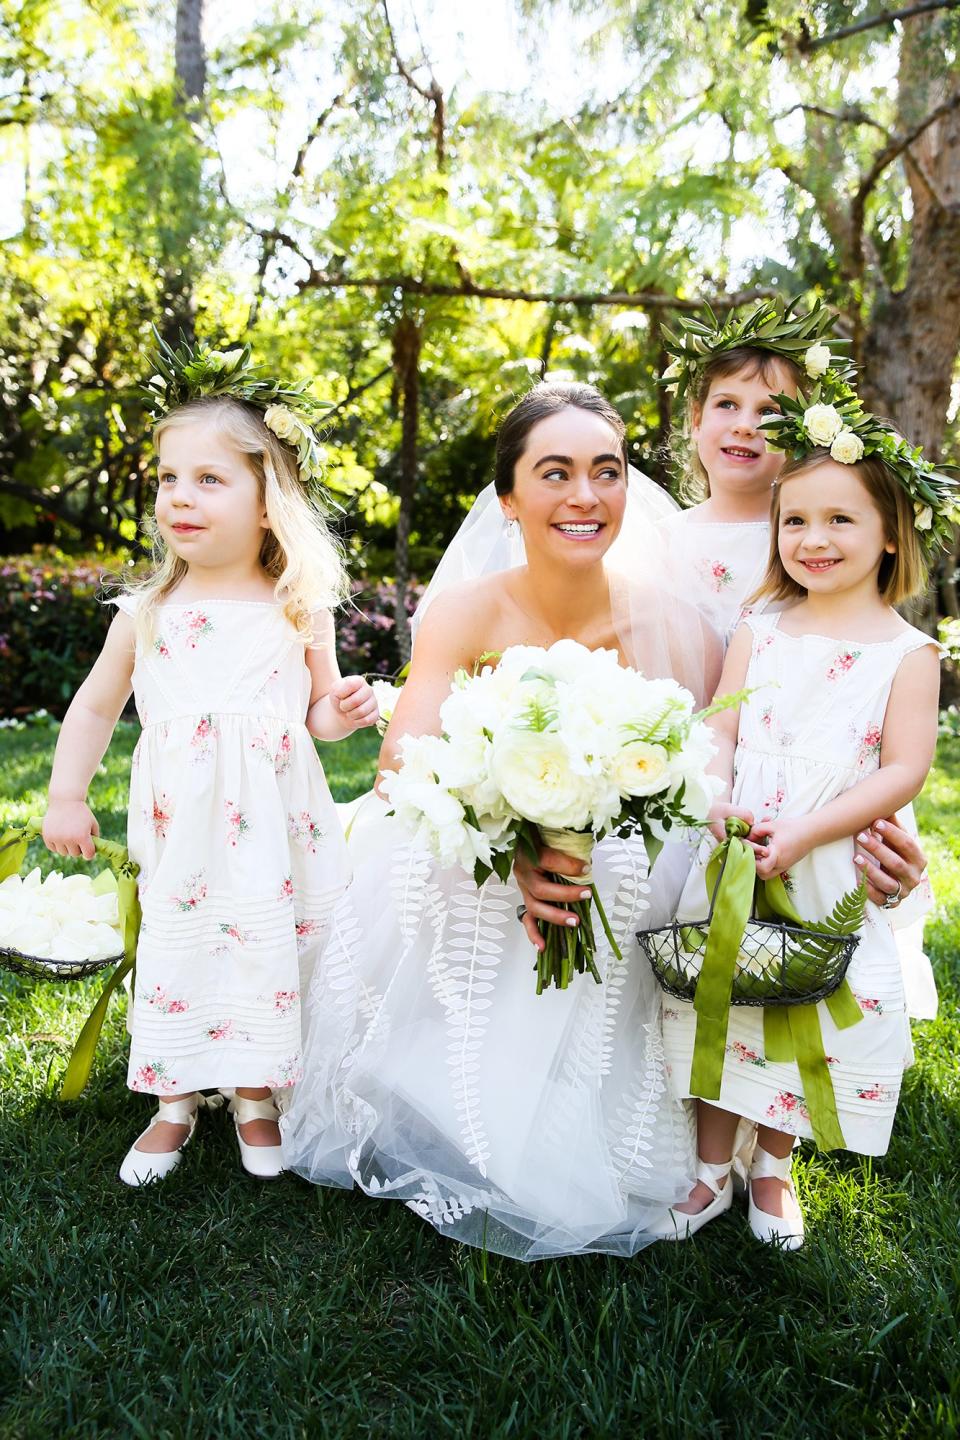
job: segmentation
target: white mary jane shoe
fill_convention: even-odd
[[[696,1178],[714,1192],[714,1199],[698,1213],[688,1214],[673,1207],[667,1209],[665,1222],[653,1226],[646,1232],[660,1239],[675,1241],[687,1239],[711,1221],[729,1210],[732,1206],[734,1187],[733,1178],[731,1174],[733,1160],[718,1164],[713,1164],[697,1158]],[[720,1183],[725,1177],[728,1182],[721,1187]]]
[[[775,1216],[759,1209],[753,1201],[752,1182],[757,1179],[774,1178],[788,1182],[789,1191],[796,1201],[796,1194],[792,1180],[792,1153],[782,1158],[775,1157],[758,1146],[749,1172],[748,1192],[749,1196],[748,1222],[753,1235],[762,1242],[776,1244],[787,1251],[801,1248],[804,1243],[804,1226],[802,1216],[797,1219]]]
[[[198,1108],[205,1098],[195,1093],[189,1097],[160,1104],[156,1113],[138,1139],[144,1138],[159,1122],[188,1125],[188,1134],[178,1148],[168,1152],[150,1153],[137,1149],[137,1141],[126,1154],[119,1171],[119,1179],[129,1186],[138,1187],[164,1179],[178,1167],[183,1150],[192,1138],[195,1130]]]
[[[235,1092],[230,1095],[228,1109],[233,1116],[242,1166],[247,1173],[256,1178],[264,1179],[277,1178],[283,1171],[281,1145],[251,1145],[245,1142],[240,1132],[240,1126],[254,1119],[279,1121],[279,1109],[272,1095],[258,1100],[239,1096]]]

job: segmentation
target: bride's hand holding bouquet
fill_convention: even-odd
[[[458,865],[472,873],[479,886],[494,872],[505,883],[519,854],[535,861],[543,845],[575,857],[587,867],[579,874],[555,872],[554,879],[578,897],[564,902],[570,913],[566,926],[544,925],[537,964],[537,992],[552,984],[565,989],[575,972],[589,971],[599,983],[591,898],[613,952],[622,960],[588,868],[594,845],[606,835],[638,831],[643,837],[651,865],[667,835],[677,827],[703,824],[715,794],[715,782],[706,774],[714,744],[690,693],[672,679],[651,680],[622,664],[613,650],[590,650],[570,639],[545,649],[513,645],[500,656],[483,656],[473,676],[461,670],[440,709],[441,735],[405,736],[399,741],[400,769],[383,777],[380,787],[400,819],[444,866]]]

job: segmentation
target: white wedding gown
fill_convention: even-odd
[[[605,840],[595,853],[595,877],[624,961],[617,962],[598,925],[600,986],[588,975],[576,975],[568,990],[535,995],[534,952],[515,914],[520,892],[492,878],[479,892],[470,876],[459,870],[441,870],[428,853],[415,850],[382,801],[371,794],[356,813],[349,840],[357,877],[336,911],[330,942],[309,995],[304,1077],[282,1122],[285,1165],[313,1182],[349,1187],[355,1183],[372,1196],[400,1198],[444,1235],[524,1260],[588,1251],[630,1255],[652,1239],[646,1228],[690,1189],[695,1160],[689,1112],[669,1095],[661,1035],[659,991],[633,939],[637,927],[665,923],[673,913],[691,859],[686,846],[665,846],[648,884],[646,854],[640,838]]]

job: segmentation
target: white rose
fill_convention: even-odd
[[[843,422],[834,405],[816,404],[805,410],[803,417],[804,428],[811,441],[817,445],[830,445],[843,428]]]
[[[299,423],[293,413],[287,407],[280,405],[270,405],[264,413],[264,422],[271,431],[281,440],[288,443],[297,443],[300,431]]]
[[[832,443],[830,449],[831,457],[837,462],[848,465],[855,464],[863,458],[864,446],[859,436],[853,430],[841,430]]]
[[[635,739],[624,745],[615,759],[612,769],[613,778],[623,793],[636,796],[650,795],[667,788],[671,779],[667,753],[662,746]]]
[[[915,518],[915,528],[922,531],[926,531],[932,527],[933,517],[932,507],[928,506],[923,506],[918,502],[914,502]]]
[[[678,381],[682,375],[684,370],[684,366],[682,362],[678,360],[674,360],[663,373],[663,381],[667,386],[667,388],[675,388]]]
[[[807,375],[815,379],[825,374],[828,370],[831,358],[831,351],[824,343],[818,342],[808,349],[804,358],[804,364]]]
[[[552,828],[583,828],[590,819],[591,786],[587,778],[574,772],[563,739],[555,732],[538,732],[520,729],[507,729],[494,741],[492,774],[506,802],[520,816]]]

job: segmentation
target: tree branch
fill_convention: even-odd
[[[933,124],[960,106],[960,90],[958,90],[904,135],[894,135],[886,146],[878,152],[868,172],[863,177],[850,205],[851,245],[855,265],[862,265],[863,250],[862,239],[866,201],[884,170],[903,153]],[[934,203],[938,203],[936,195],[932,192]]]
[[[497,299],[527,303],[569,304],[580,307],[610,306],[697,311],[707,302],[715,309],[729,309],[779,293],[769,287],[758,287],[731,295],[711,297],[708,302],[701,298],[682,299],[669,293],[647,290],[636,292],[563,292],[525,290],[479,285],[465,278],[457,285],[418,279],[407,275],[352,277],[325,274],[311,267],[311,274],[296,286],[299,292],[314,288],[392,290],[422,296]]]
[[[770,118],[775,122],[786,118],[797,111],[801,111],[843,123],[868,126],[878,129],[885,135],[889,136],[889,130],[869,115],[859,106],[851,106],[836,110],[813,104],[798,102],[783,112]]]
[[[920,0],[920,2],[900,10],[883,12],[866,18],[858,22],[814,38],[804,32],[797,36],[789,37],[800,54],[808,54],[822,47],[861,32],[909,18],[913,16],[943,9],[950,10],[960,8],[960,0]]]
[[[393,58],[399,73],[409,87],[434,106],[434,136],[438,170],[443,170],[445,163],[445,109],[443,92],[428,64],[430,72],[430,84],[428,88],[421,85],[403,61],[399,53],[389,13],[387,0],[382,0],[382,6]]]

